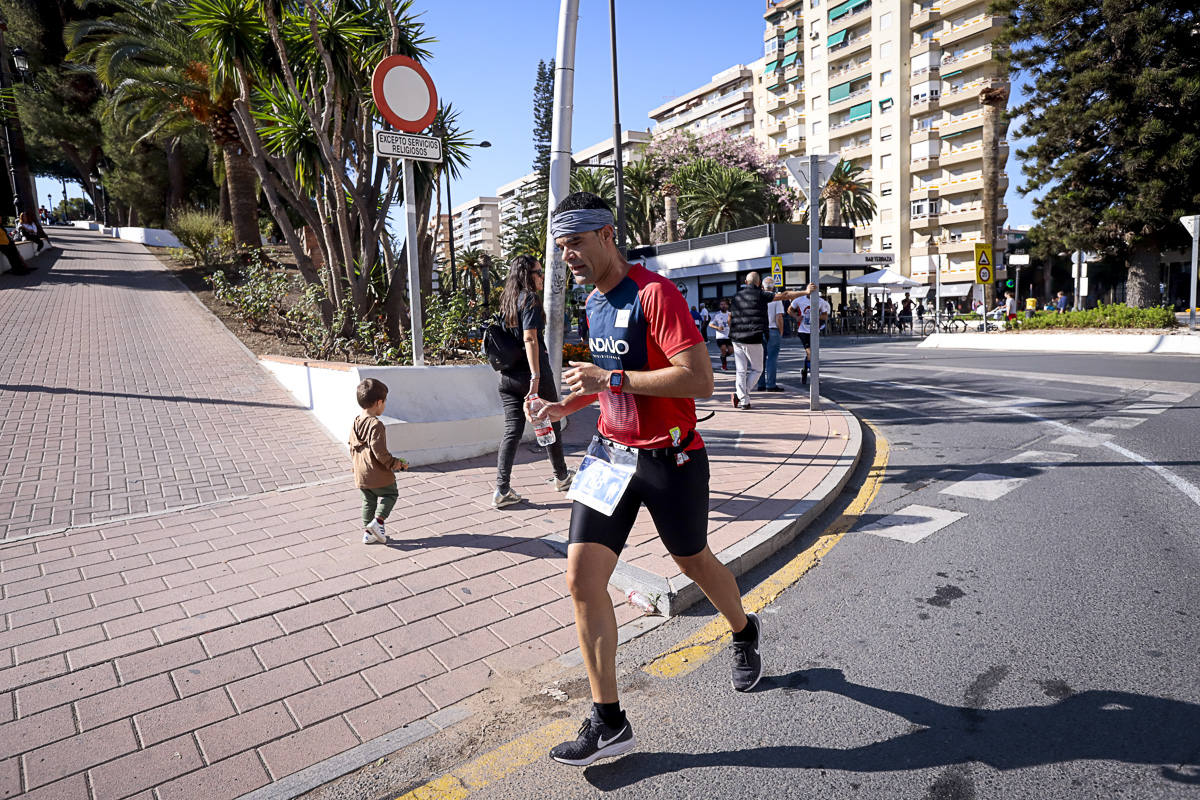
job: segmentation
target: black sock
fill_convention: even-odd
[[[745,643],[753,642],[757,635],[757,630],[752,619],[748,616],[746,625],[741,631],[733,632],[732,635],[733,641]]]
[[[593,703],[594,711],[601,721],[609,728],[620,728],[624,726],[626,722],[626,717],[624,713],[621,709],[619,701],[612,703]]]

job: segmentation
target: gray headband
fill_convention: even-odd
[[[551,234],[554,239],[564,236],[595,230],[615,224],[612,212],[606,209],[578,209],[560,212],[554,215],[551,222]]]

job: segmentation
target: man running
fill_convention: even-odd
[[[810,367],[811,351],[811,298],[816,291],[815,284],[809,283],[807,295],[793,300],[787,312],[798,321],[798,335],[805,349],[806,356],[802,372],[802,384],[807,384]],[[823,328],[831,310],[830,304],[818,295],[820,324]]]
[[[733,689],[749,692],[763,674],[759,650],[761,623],[757,615],[744,611],[735,577],[708,548],[709,464],[704,444],[697,432],[694,398],[712,395],[714,379],[709,355],[681,294],[672,282],[637,264],[627,263],[614,243],[613,214],[605,202],[591,193],[579,192],[567,196],[556,208],[551,223],[552,234],[577,284],[596,285],[586,303],[593,363],[571,362],[563,377],[572,394],[547,407],[549,419],[558,420],[599,400],[600,414],[597,433],[582,464],[577,486],[623,484],[624,490],[611,506],[607,497],[576,497],[571,516],[566,575],[594,707],[575,740],[561,743],[549,752],[554,760],[577,767],[626,752],[636,745],[632,728],[619,704],[616,667],[617,624],[607,585],[641,506],[646,505],[663,543],[683,573],[696,582],[729,623],[734,642]]]

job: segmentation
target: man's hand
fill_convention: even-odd
[[[563,373],[563,379],[574,395],[594,395],[608,390],[611,372],[589,362],[580,362],[568,361],[570,368]]]

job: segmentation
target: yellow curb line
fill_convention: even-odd
[[[568,720],[559,720],[543,726],[491,751],[452,771],[399,796],[394,800],[463,800],[473,793],[544,757],[549,748],[569,738],[578,723]],[[890,448],[876,427],[867,422],[876,435],[875,458],[863,486],[841,515],[826,530],[811,547],[799,554],[743,598],[743,605],[749,611],[760,611],[819,562],[855,524],[877,494],[887,464]],[[723,618],[718,615],[699,631],[644,667],[644,671],[664,679],[690,673],[724,647],[731,635]]]
[[[808,571],[817,565],[820,561],[857,522],[861,515],[875,498],[888,461],[890,447],[877,428],[868,422],[876,438],[875,457],[862,487],[844,511],[817,539],[812,546],[797,555],[779,570],[766,579],[742,599],[746,611],[757,612],[776,600],[783,591],[795,583]],[[731,637],[728,625],[719,614],[697,632],[654,660],[642,669],[649,674],[662,678],[678,677],[696,669],[728,644]]]

